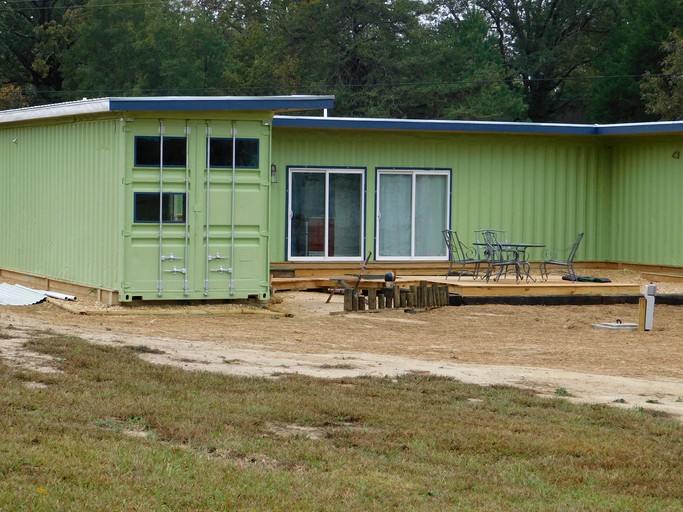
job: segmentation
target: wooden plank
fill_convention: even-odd
[[[417,298],[420,283],[425,281],[432,284],[439,284],[448,288],[448,293],[466,296],[519,296],[590,295],[638,295],[642,292],[640,284],[620,283],[591,283],[587,282],[575,283],[558,279],[553,279],[543,282],[524,282],[516,283],[512,280],[502,280],[498,282],[474,280],[446,280],[444,276],[418,276],[414,279],[402,277],[395,284],[395,291],[398,292],[399,288],[409,289],[413,287],[414,294],[413,299]],[[333,287],[337,284],[328,279],[302,278],[273,278],[272,286],[274,291],[328,289]],[[358,287],[363,290],[382,289],[387,285],[383,280],[377,280],[367,281],[363,280]],[[400,301],[397,295],[393,307],[400,307]]]
[[[0,268],[0,279],[15,284],[19,284],[34,289],[57,292],[75,296],[78,298],[91,297],[107,305],[119,305],[118,291],[102,288],[92,287],[32,274],[10,270]]]
[[[641,275],[642,278],[652,281],[659,282],[683,282],[683,274],[664,273],[648,272],[643,272]]]

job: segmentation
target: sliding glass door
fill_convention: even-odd
[[[364,206],[364,170],[306,169],[290,169],[288,188],[289,211],[288,220],[288,260],[347,260],[362,259]]]
[[[450,174],[448,170],[387,170],[377,171],[377,226],[376,249],[377,259],[422,260],[445,259],[447,254],[442,232],[448,225],[449,207]]]

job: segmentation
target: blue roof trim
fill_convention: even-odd
[[[683,133],[683,121],[671,121],[669,122],[660,122],[638,123],[623,124],[601,125],[597,126],[597,135],[629,135],[679,133]]]
[[[163,97],[109,98],[109,111],[210,111],[224,110],[235,111],[239,110],[246,111],[260,110],[271,111],[291,111],[315,109],[331,109],[334,105],[334,96],[283,96],[261,97],[218,97]]]
[[[302,128],[342,129],[392,130],[397,131],[434,131],[480,133],[509,133],[532,134],[585,135],[597,135],[597,125],[554,124],[507,122],[465,121],[450,121],[428,120],[347,118],[290,116],[276,116],[273,123],[274,127]]]

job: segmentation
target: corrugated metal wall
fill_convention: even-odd
[[[648,137],[614,141],[612,148],[612,193],[611,216],[613,220],[608,231],[612,234],[611,253],[617,261],[658,265],[683,266],[683,202],[680,197],[683,187],[683,137],[660,138]]]
[[[452,168],[452,228],[464,234],[467,241],[473,241],[475,229],[497,228],[506,230],[509,240],[545,243],[547,247],[567,247],[581,230],[587,233],[577,258],[583,260],[612,260],[609,241],[603,234],[610,224],[609,196],[610,192],[609,149],[595,139],[547,136],[481,135],[350,131],[336,130],[299,130],[276,128],[273,139],[273,160],[281,171],[281,178],[273,190],[271,261],[285,259],[286,183],[284,170],[289,166],[363,167],[367,169],[367,190],[366,247],[369,251],[374,246],[375,168]]]
[[[117,135],[118,120],[101,120],[37,126],[5,127],[0,131],[0,221],[2,237],[0,244],[0,267],[103,288],[118,289],[120,282],[120,258],[119,243],[122,221],[121,168],[121,137]]]

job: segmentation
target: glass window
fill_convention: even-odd
[[[377,211],[377,258],[420,259],[443,258],[447,254],[441,231],[448,226],[449,204],[449,172],[445,170],[423,171],[381,170],[378,174],[378,185],[379,189]]]
[[[161,136],[135,136],[135,166],[147,166],[160,167],[160,146]],[[185,167],[186,163],[186,137],[164,137],[164,166],[173,167]]]
[[[139,223],[158,223],[160,211],[159,204],[160,194],[156,192],[138,192],[134,194],[134,222]],[[162,222],[167,223],[185,223],[185,193],[163,193],[162,218]]]
[[[364,175],[362,170],[339,170],[317,169],[301,170],[291,170],[289,188],[290,215],[289,226],[289,258],[349,258],[358,259],[362,257],[363,234],[363,211]]]
[[[242,168],[259,168],[259,139],[236,139],[235,152],[235,166]],[[233,155],[232,146],[233,138],[211,138],[209,145],[210,166],[213,168],[218,167],[232,167],[232,159]]]

